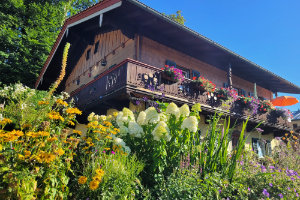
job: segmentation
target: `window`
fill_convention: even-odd
[[[236,130],[235,129],[232,133],[232,148],[236,147],[237,146],[240,135],[240,131]]]
[[[225,88],[229,88],[229,84],[227,83],[223,83],[223,87]]]
[[[94,53],[95,55],[98,51],[99,45],[99,41],[95,44]]]
[[[79,77],[76,81],[76,84],[79,85],[80,83],[80,79]]]
[[[297,128],[297,124],[293,124],[293,128],[296,129]]]
[[[261,158],[265,156],[270,156],[272,153],[271,142],[268,140],[263,140],[256,138],[252,138],[252,145],[253,151],[257,153],[260,159]]]
[[[254,97],[254,93],[253,92],[249,92],[248,94],[250,97]]]
[[[200,72],[196,71],[197,70],[192,70],[192,77],[194,77],[199,78],[200,76]]]
[[[90,55],[91,49],[89,49],[86,54],[86,59],[87,61],[90,57]]]

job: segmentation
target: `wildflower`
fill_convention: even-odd
[[[72,121],[68,121],[68,124],[72,126],[75,126],[75,123]]]
[[[57,150],[56,153],[60,156],[64,154],[66,152],[61,148]]]
[[[68,103],[62,100],[63,99],[59,99],[55,102],[59,105],[62,105],[66,107],[67,105],[68,107]]]
[[[283,137],[282,136],[282,140],[285,140],[287,138]]]
[[[248,190],[250,193],[251,190],[248,186]]]
[[[50,103],[47,101],[38,101],[38,105],[48,105]]]
[[[144,123],[155,123],[159,122],[160,118],[159,115],[154,107],[149,107],[149,108],[145,110],[146,116]]]
[[[112,139],[112,137],[111,136],[107,136],[104,138],[108,139]]]
[[[11,120],[7,118],[3,118],[0,122],[0,125],[4,125],[12,123],[12,120]]]
[[[48,142],[52,142],[58,140],[57,137],[52,137],[47,139]]]
[[[143,133],[143,129],[138,123],[134,122],[129,122],[128,126],[129,132],[129,134],[135,137],[141,137],[141,136],[144,132]]]
[[[195,116],[191,116],[185,119],[184,120],[181,127],[182,129],[186,129],[186,128],[191,132],[196,132],[198,127],[198,121],[196,117]]]
[[[166,110],[166,113],[172,115],[176,116],[177,119],[180,113],[180,111],[176,104],[172,102],[172,103],[169,104]]]
[[[268,184],[270,185],[268,186],[273,187],[273,184],[271,183]]]
[[[83,176],[80,176],[78,180],[78,183],[81,184],[85,184],[87,180],[87,177]]]
[[[93,121],[89,123],[88,123],[87,127],[90,128],[96,129],[98,125],[98,121]]]
[[[190,115],[190,110],[188,105],[186,104],[183,105],[179,108],[180,116],[187,117]]]
[[[115,152],[113,151],[111,151],[111,154],[115,154]]]
[[[277,195],[281,198],[279,199],[283,198],[283,196],[281,193]]]
[[[76,134],[81,135],[83,133],[81,131],[77,130],[73,130],[73,133]]]
[[[166,140],[166,141],[170,141],[171,137],[169,133],[170,133],[170,131],[166,123],[162,121],[160,121],[154,129],[152,133],[153,137],[154,140],[158,141],[162,138]]]
[[[104,170],[100,169],[96,169],[96,171],[95,171],[97,175],[102,177],[103,175],[104,177]]]
[[[60,112],[52,111],[49,113],[48,114],[49,119],[60,120],[60,121],[64,121],[64,118],[58,113]]]
[[[263,192],[262,192],[264,196],[269,197],[269,194],[267,190],[265,189],[263,189]]]
[[[114,138],[113,142],[117,145],[121,146],[125,146],[126,145],[124,141],[122,140],[124,139],[119,138],[115,137],[117,138]]]
[[[82,110],[81,112],[78,108],[68,108],[66,111],[66,113],[71,114],[76,114],[81,115],[82,114]]]
[[[89,120],[87,121],[91,121],[90,122],[94,120],[95,113],[93,112],[91,113],[90,113],[87,119]]]
[[[143,111],[141,111],[138,116],[137,121],[138,124],[141,125],[145,125],[146,115],[147,114]]]

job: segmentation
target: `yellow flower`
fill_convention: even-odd
[[[98,122],[97,121],[93,121],[89,123],[88,123],[87,127],[90,128],[95,128],[93,129],[97,128],[98,124]]]
[[[58,153],[59,156],[63,155],[65,152],[62,148],[59,149],[55,152]]]
[[[116,117],[118,116],[118,112],[113,112],[113,116]]]
[[[48,117],[51,119],[64,121],[64,118],[58,113],[60,112],[52,111],[49,113],[48,112]]]
[[[104,138],[108,139],[112,139],[112,137],[111,136],[107,136]]]
[[[104,150],[109,151],[111,149],[109,148],[104,148]]]
[[[99,186],[99,181],[94,180],[90,182],[89,186],[91,190],[96,190]]]
[[[82,132],[78,130],[73,130],[73,133],[80,135],[82,134]]]
[[[48,105],[50,103],[47,101],[38,101],[38,105]]]
[[[25,158],[23,155],[19,154],[18,153],[18,157],[20,160],[24,160]]]
[[[82,114],[82,110],[81,112],[78,108],[68,108],[66,111],[66,113],[71,114],[76,114],[81,115]]]
[[[47,139],[48,142],[52,142],[58,140],[57,137],[52,137]]]
[[[100,169],[96,169],[96,171],[95,171],[97,175],[102,177],[103,175],[104,177],[104,170]]]
[[[288,136],[288,133],[285,133],[285,136]]]
[[[102,176],[97,175],[93,177],[93,181],[96,181],[100,183],[102,180]]]
[[[104,120],[103,124],[108,127],[112,126],[111,122],[105,121]]]
[[[283,137],[282,140],[285,140],[287,138]]]
[[[295,132],[291,130],[290,133],[293,134]]]
[[[56,102],[57,104],[65,106],[69,106],[67,105],[69,104],[61,99],[58,99]]]
[[[9,118],[4,118],[0,121],[0,125],[5,125],[13,122],[11,121],[13,120],[7,119]]]
[[[83,176],[80,176],[78,180],[78,183],[81,184],[85,184],[87,181],[87,177]]]
[[[26,150],[24,150],[25,158],[29,158],[31,154],[31,152]]]
[[[68,124],[72,126],[75,126],[75,123],[72,121],[68,121]]]
[[[38,134],[39,135],[43,137],[45,136],[49,136],[51,134],[49,132],[43,131],[39,131]]]

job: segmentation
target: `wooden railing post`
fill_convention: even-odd
[[[232,71],[231,64],[229,63],[227,75],[228,81],[228,85],[231,90],[232,88]]]

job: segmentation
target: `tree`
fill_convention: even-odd
[[[28,86],[34,86],[35,81],[46,59],[49,54],[53,44],[66,18],[84,9],[93,4],[98,2],[98,0],[15,0],[6,0],[0,2],[0,82],[5,84],[14,83],[19,81]]]
[[[186,23],[186,19],[183,19],[185,18],[181,15],[181,11],[180,10],[176,11],[176,14],[171,14],[167,16],[169,17],[173,20],[183,25],[184,25],[185,21]]]

